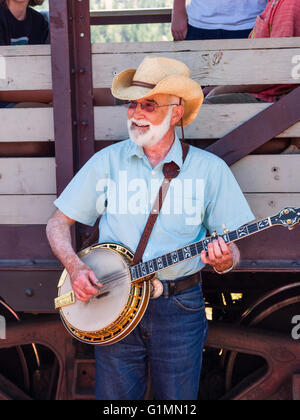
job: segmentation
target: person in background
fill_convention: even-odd
[[[49,43],[49,25],[45,18],[38,12],[31,7],[32,6],[42,5],[45,0],[0,0],[0,45],[21,45],[44,44]]]
[[[268,0],[192,0],[186,7],[186,0],[174,0],[173,5],[172,22],[171,29],[174,41],[187,40],[229,39],[236,38],[248,38],[257,17],[265,8]]]
[[[257,17],[256,23],[249,37],[250,39],[259,38],[300,37],[300,0],[269,0],[266,8],[261,15]],[[294,89],[300,85],[297,84],[285,84],[281,85],[252,85],[218,86],[206,96],[205,103],[212,104],[237,103],[264,102],[275,102],[285,95],[289,93]],[[294,138],[290,144],[282,153],[287,154],[300,154],[300,138]]]
[[[267,6],[261,15],[258,16],[254,27],[248,38],[268,38],[291,37],[300,37],[300,4],[299,0],[269,0]],[[292,84],[286,85],[250,85],[218,86],[207,95],[205,103],[237,103],[260,102],[274,102],[290,92],[299,85]]]
[[[0,0],[0,46],[13,45],[24,45],[45,44],[49,43],[49,25],[44,16],[32,8],[32,6],[42,5],[45,0]],[[29,101],[16,103],[17,102],[0,101],[0,108],[25,107],[50,106],[48,104],[38,103]]]

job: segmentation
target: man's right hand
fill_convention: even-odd
[[[99,282],[94,272],[90,267],[83,263],[79,263],[72,267],[69,273],[74,293],[77,299],[81,301],[86,301],[92,297],[99,293],[99,290],[92,285],[97,284],[97,288],[103,286]]]

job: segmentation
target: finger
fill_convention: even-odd
[[[173,35],[174,41],[179,41],[180,40],[180,36],[178,32],[176,31],[174,31]]]
[[[98,290],[94,287],[89,279],[86,279],[86,280],[83,286],[83,291],[88,295],[90,295],[90,297],[98,293]]]
[[[210,264],[210,262],[207,255],[206,251],[202,251],[200,255],[201,257],[202,262],[205,264]]]
[[[224,255],[228,255],[232,254],[232,252],[231,248],[227,245],[222,237],[219,237],[218,239],[219,245],[221,250]]]
[[[81,291],[77,289],[74,290],[74,291],[76,299],[80,301],[84,301],[88,300],[89,297],[84,293]]]
[[[89,274],[89,278],[92,284],[96,286],[97,287],[102,287],[102,285],[96,276],[94,272],[95,271],[90,271]]]
[[[208,257],[210,261],[211,264],[214,264],[216,260],[216,258],[214,250],[214,245],[211,243],[209,243],[208,246]]]
[[[223,254],[221,250],[221,247],[219,246],[219,242],[216,240],[213,241],[214,252],[216,259],[221,259],[223,256]]]
[[[88,298],[96,294],[97,290],[93,287],[89,279],[89,277],[88,273],[86,273],[81,275],[74,281],[74,282],[73,286],[75,290],[83,294]]]
[[[182,30],[179,34],[179,40],[184,40],[185,38],[185,32],[183,31]]]

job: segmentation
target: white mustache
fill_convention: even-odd
[[[133,116],[129,121],[130,123],[134,123],[139,126],[146,125],[152,127],[152,122],[151,124],[148,120],[142,119],[144,120],[136,120]]]

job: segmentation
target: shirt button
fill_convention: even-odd
[[[152,170],[151,174],[154,175],[158,172],[156,170]]]

